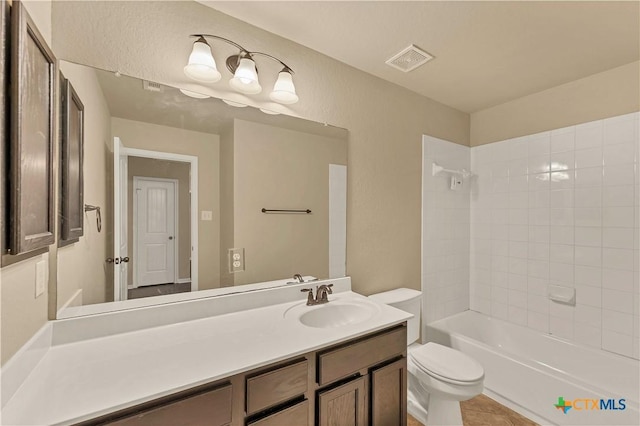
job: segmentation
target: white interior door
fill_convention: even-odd
[[[127,229],[123,222],[127,216],[127,156],[123,151],[124,148],[120,139],[115,136],[113,146],[114,186],[114,245],[113,249],[114,269],[114,301],[127,300],[128,241],[127,234]]]
[[[134,177],[135,205],[134,209],[136,240],[135,244],[136,286],[143,286],[175,282],[176,262],[176,222],[177,218],[176,205],[177,181],[168,179]]]

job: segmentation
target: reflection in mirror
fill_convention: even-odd
[[[61,61],[61,70],[72,83],[85,107],[84,203],[101,207],[104,226],[100,233],[95,226],[94,212],[85,212],[85,233],[78,243],[58,249],[57,306],[59,318],[250,290],[259,282],[271,282],[275,286],[294,281],[293,275],[300,274],[307,280],[345,276],[347,130],[288,116],[268,114],[252,107],[235,108],[215,98],[207,98],[159,84]]]

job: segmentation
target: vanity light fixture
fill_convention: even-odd
[[[211,96],[204,94],[187,90],[185,89],[179,89],[180,92],[187,96],[198,99],[206,99],[211,97]]]
[[[280,115],[280,113],[276,111],[270,110],[263,108],[259,108],[261,112],[262,112],[269,115]]]
[[[281,60],[266,53],[249,51],[240,45],[225,38],[209,34],[194,34],[190,36],[196,38],[187,64],[184,68],[185,74],[192,79],[204,83],[215,83],[221,79],[221,75],[217,68],[210,46],[207,40],[208,38],[222,41],[235,47],[239,50],[238,54],[229,56],[225,62],[228,70],[235,75],[229,82],[230,87],[240,93],[251,95],[259,94],[262,90],[259,80],[257,67],[253,56],[262,56],[278,62],[283,67],[279,74],[273,89],[269,96],[272,101],[284,104],[295,104],[299,99],[296,93],[292,77],[293,70]]]
[[[242,103],[225,99],[222,99],[222,101],[228,105],[233,106],[231,107],[242,108],[247,107],[247,104]]]

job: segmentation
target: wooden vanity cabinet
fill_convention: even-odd
[[[407,347],[406,326],[401,325],[318,352],[318,376],[317,383],[320,388],[317,392],[317,414],[316,423],[320,426],[354,426],[369,425],[390,426],[406,424],[407,385],[406,378],[406,351]]]
[[[156,400],[88,421],[79,424],[82,425],[146,426],[198,426],[202,425],[215,426],[224,426],[232,424],[232,403],[233,387],[229,380],[225,382],[202,386],[165,397]]]
[[[392,426],[406,425],[406,324],[402,324],[330,347],[230,377],[226,379],[171,395],[95,419],[80,424],[84,425],[153,426],[323,426],[363,426],[367,425]]]

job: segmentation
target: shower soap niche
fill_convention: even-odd
[[[549,299],[553,301],[574,306],[575,306],[575,288],[555,285],[549,285],[548,289]]]

